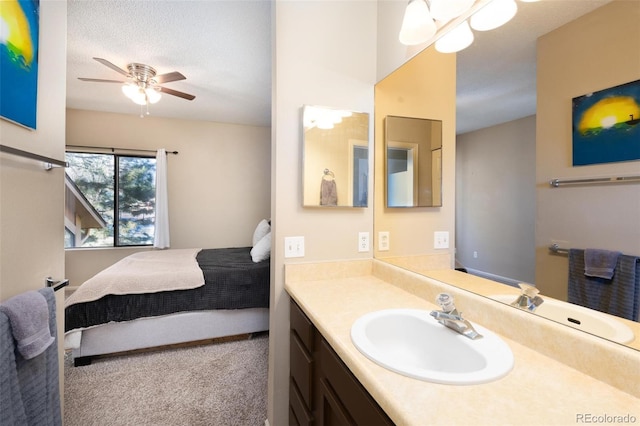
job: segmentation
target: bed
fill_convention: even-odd
[[[70,350],[76,366],[89,364],[93,356],[264,331],[268,330],[270,269],[269,264],[270,239],[261,245],[265,250],[257,251],[265,236],[251,247],[204,249],[153,250],[133,254],[97,274],[78,288],[65,302],[65,347]]]

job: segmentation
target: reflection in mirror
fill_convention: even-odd
[[[386,207],[429,207],[442,205],[441,188],[442,177],[441,162],[442,136],[442,121],[408,117],[386,116],[385,121],[385,144],[386,166],[385,180],[386,190]]]
[[[566,128],[571,126],[571,110],[564,106],[565,99],[594,90],[633,80],[637,69],[639,50],[630,55],[623,48],[605,61],[594,63],[582,56],[564,54],[584,45],[594,50],[615,39],[620,43],[637,33],[637,21],[632,22],[629,2],[595,2],[540,2],[528,9],[523,6],[517,17],[524,23],[495,31],[493,42],[477,43],[457,56],[458,76],[458,96],[456,160],[462,159],[460,148],[466,144],[473,163],[456,162],[457,196],[465,184],[475,204],[464,204],[456,197],[456,212],[465,212],[475,220],[463,223],[456,214],[456,266],[485,271],[487,280],[473,274],[424,266],[434,253],[407,252],[395,259],[381,259],[481,295],[497,298],[508,294],[507,300],[515,300],[520,292],[513,284],[520,281],[535,283],[546,301],[538,311],[530,314],[546,317],[551,307],[563,306],[562,313],[576,309],[566,303],[568,259],[549,252],[548,245],[559,239],[564,248],[600,247],[640,256],[636,235],[638,208],[629,208],[628,199],[637,199],[637,186],[629,184],[611,186],[595,185],[561,191],[549,189],[548,180],[558,177],[575,177],[587,169],[571,167],[571,141],[559,143]],[[513,68],[526,68],[533,76],[531,93],[526,87],[507,96],[504,90],[495,90],[497,98],[491,98],[491,88],[504,88],[503,80],[530,81],[513,73],[487,73],[487,64],[506,57],[515,58]],[[529,97],[534,98],[533,107],[527,115],[513,116],[505,120],[487,121],[494,108],[502,108],[512,112]],[[621,323],[633,330],[635,340],[623,344],[640,351],[640,323],[593,311],[598,317]],[[597,165],[602,173],[612,175],[635,174],[638,162]],[[520,35],[527,22],[548,22],[551,15],[557,20],[543,32],[530,32]],[[519,193],[534,200],[530,203],[523,203],[523,197],[508,193],[522,174],[527,176],[527,188]],[[402,224],[388,220],[382,223],[376,218],[376,233],[396,227],[392,239]],[[515,147],[524,140],[533,144],[532,154]],[[531,225],[514,226],[517,232],[505,231],[513,221],[521,224],[531,216]],[[534,61],[529,67],[524,54],[530,51]],[[527,275],[519,265],[526,262],[532,272]],[[535,58],[543,55],[546,60],[536,68]],[[511,278],[510,287],[499,282],[498,278]],[[520,44],[502,47],[505,39],[510,43],[521,39]],[[623,212],[610,222],[612,209]],[[575,317],[567,316],[566,320],[576,329]],[[566,43],[556,42],[557,37],[566,37]],[[445,137],[446,151],[452,148]],[[505,244],[507,237],[517,241]],[[516,266],[520,269],[512,273],[510,268]],[[501,54],[492,55],[492,47]],[[480,164],[481,158],[492,162]],[[591,332],[601,337],[607,333]],[[395,245],[404,244],[395,238]],[[527,253],[520,257],[520,248]],[[402,113],[413,114],[409,108]]]
[[[365,113],[314,106],[304,106],[303,114],[303,206],[368,207],[369,153],[369,115]]]

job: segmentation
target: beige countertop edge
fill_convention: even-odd
[[[353,322],[363,314],[380,309],[402,308],[435,309],[434,305],[424,299],[372,276],[361,276],[347,278],[286,283],[284,288],[301,307],[349,368],[397,425],[494,425],[533,424],[560,425],[585,423],[599,416],[632,416],[640,423],[640,400],[620,390],[537,352],[513,340],[503,337],[514,353],[515,367],[506,377],[486,384],[465,386],[435,384],[405,377],[381,367],[364,357],[351,342],[350,329]]]

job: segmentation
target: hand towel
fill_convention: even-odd
[[[621,253],[617,251],[612,251],[596,249],[585,249],[584,254],[585,274],[586,276],[602,278],[610,280],[613,276],[618,259]]]
[[[49,310],[47,301],[43,295],[36,291],[29,291],[13,297],[9,299],[0,305],[0,311],[6,314],[10,321],[12,333],[17,343],[18,350],[25,359],[31,359],[41,354],[53,343],[55,339],[51,334],[49,326]]]

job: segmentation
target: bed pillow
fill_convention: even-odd
[[[257,226],[254,231],[252,241],[252,247],[256,245],[263,237],[271,231],[271,228],[269,222],[265,219],[263,219]]]
[[[250,253],[254,264],[267,259],[270,257],[271,241],[271,232],[268,232],[252,249]]]

